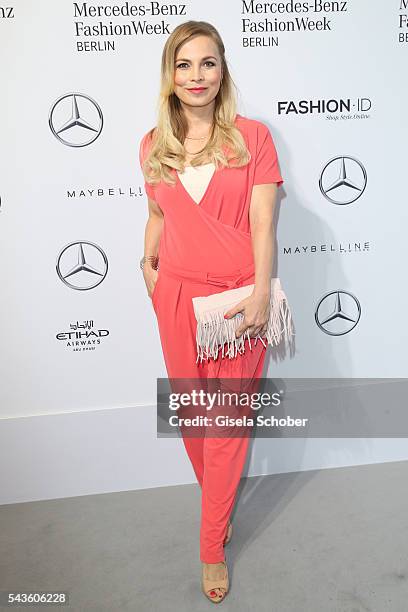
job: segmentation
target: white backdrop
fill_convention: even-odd
[[[407,291],[405,280],[407,209],[405,194],[407,80],[407,5],[369,0],[261,3],[247,1],[215,2],[112,2],[85,3],[19,0],[0,7],[0,28],[2,60],[0,221],[2,278],[2,349],[1,419],[112,409],[155,407],[156,377],[166,375],[154,313],[139,268],[148,210],[138,158],[139,138],[155,124],[161,52],[166,38],[176,25],[191,18],[213,22],[224,39],[230,68],[239,90],[239,113],[266,122],[273,135],[285,184],[280,190],[277,271],[289,299],[296,327],[296,355],[281,363],[269,362],[269,377],[405,377],[408,369],[405,355]],[[337,318],[331,324],[323,321],[335,308],[339,290],[342,308],[352,321]],[[69,275],[78,262],[90,267]],[[347,182],[329,189],[340,176]]]

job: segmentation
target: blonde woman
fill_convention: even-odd
[[[175,28],[164,46],[161,65],[161,81],[157,125],[144,134],[140,144],[140,162],[144,175],[149,215],[145,230],[145,252],[141,262],[146,288],[156,315],[168,378],[261,378],[266,352],[262,342],[231,359],[224,358],[196,363],[196,323],[191,297],[210,295],[238,286],[254,284],[253,293],[227,312],[228,317],[240,312],[245,316],[236,333],[237,338],[248,330],[251,338],[265,332],[268,319],[274,240],[273,217],[278,187],[283,183],[275,147],[270,131],[264,123],[237,114],[234,84],[228,69],[223,41],[214,25],[201,21],[188,21]],[[194,437],[183,434],[183,441],[201,489],[200,559],[202,563],[201,583],[204,594],[214,603],[222,601],[229,589],[228,572],[224,549],[232,534],[231,514],[248,449],[249,437]]]

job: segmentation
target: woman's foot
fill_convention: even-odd
[[[231,539],[232,535],[232,525],[229,521],[228,525],[227,534],[224,540],[223,546],[224,544],[224,546],[228,544]]]
[[[229,584],[228,569],[225,561],[217,563],[202,563],[202,589],[207,598],[214,603],[218,603],[224,599],[229,589]]]

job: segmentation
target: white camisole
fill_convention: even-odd
[[[190,166],[185,167],[184,173],[177,172],[178,175],[184,187],[190,195],[197,205],[200,202],[206,190],[215,170],[215,166],[213,162],[194,167]]]

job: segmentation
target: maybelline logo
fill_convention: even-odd
[[[338,99],[293,100],[277,101],[277,109],[278,115],[287,115],[292,114],[299,115],[352,113],[352,112],[361,113],[365,113],[371,109],[372,103],[369,98],[343,99]]]
[[[320,330],[329,335],[335,336],[339,336],[347,334],[356,326],[360,319],[361,313],[360,301],[351,293],[343,290],[335,290],[325,294],[319,301],[315,310],[315,321]]]
[[[299,255],[323,254],[338,253],[343,254],[368,252],[370,249],[370,244],[369,240],[364,242],[340,242],[335,244],[333,243],[316,243],[288,246],[283,247],[283,255]]]
[[[77,320],[69,325],[70,331],[57,332],[56,339],[64,342],[66,347],[73,349],[73,352],[80,352],[92,350],[95,350],[96,346],[101,344],[102,338],[109,336],[109,331],[105,329],[94,329],[94,320],[85,320],[81,322]]]
[[[120,196],[129,197],[137,197],[146,196],[144,191],[140,186],[137,190],[131,187],[124,187],[118,186],[116,187],[99,187],[87,188],[85,187],[76,189],[74,188],[67,190],[66,195],[68,199],[93,199],[101,197],[116,197]]]
[[[14,11],[14,7],[9,7],[11,6],[6,7],[0,6],[0,17],[1,19],[5,19],[14,18],[15,16]]]

